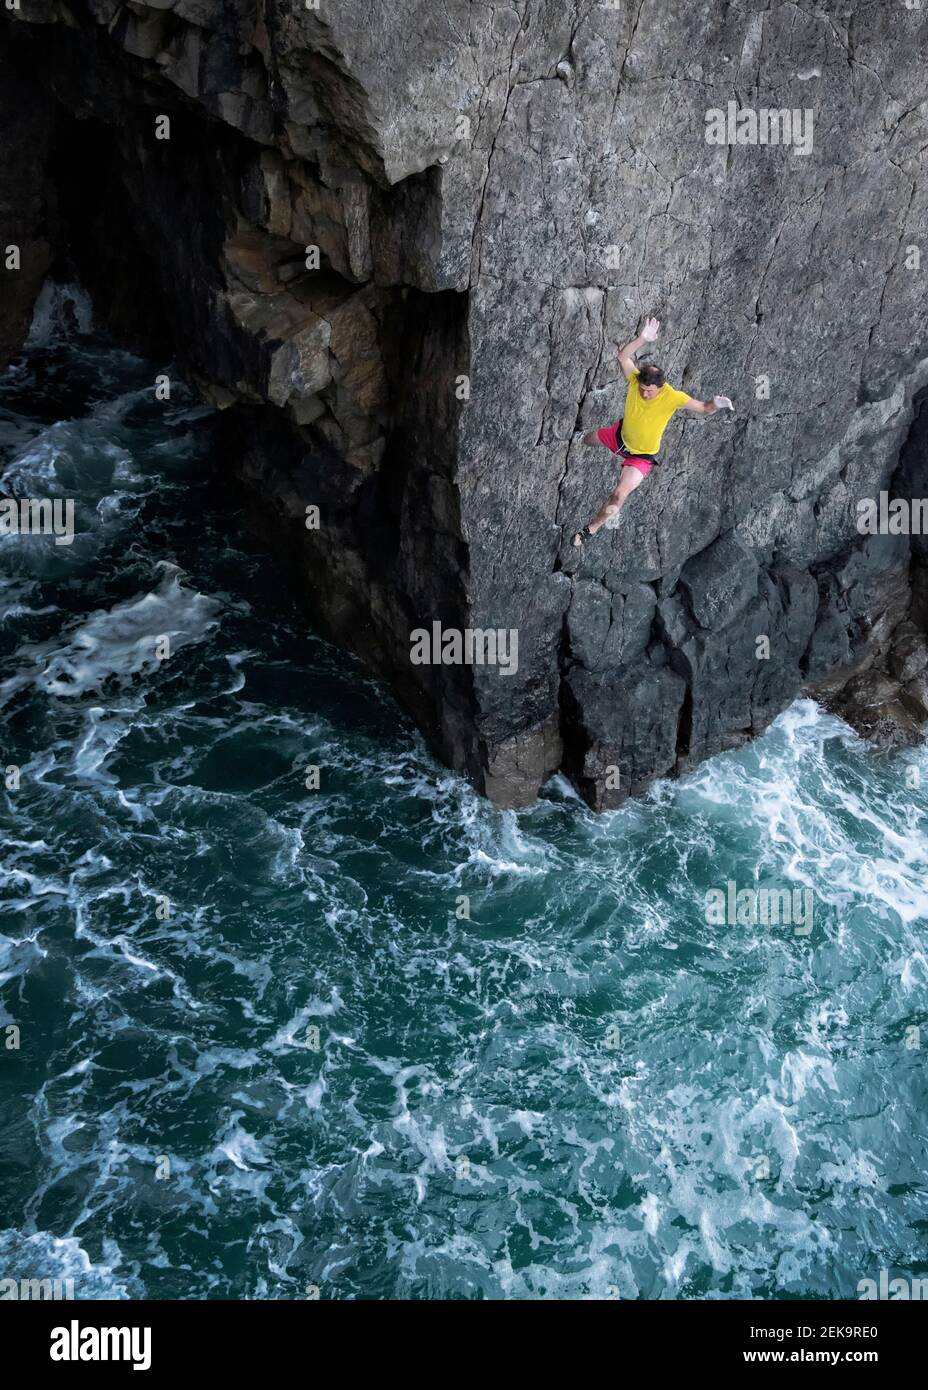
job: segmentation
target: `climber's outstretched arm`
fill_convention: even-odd
[[[686,402],[682,408],[693,413],[704,415],[712,415],[723,409],[733,410],[732,402],[727,396],[717,395],[711,400],[705,401],[693,398]]]
[[[659,320],[650,316],[645,322],[640,334],[619,350],[619,361],[624,375],[627,380],[633,376],[637,368],[634,358],[637,351],[646,343],[655,341],[658,335],[659,327]]]

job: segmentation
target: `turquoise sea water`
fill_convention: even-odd
[[[432,760],[387,691],[313,633],[226,491],[210,413],[178,386],[169,404],[154,400],[155,366],[114,350],[91,334],[65,341],[47,323],[26,356],[0,379],[0,465],[7,494],[77,499],[77,539],[67,548],[39,536],[0,540],[0,752],[22,781],[0,797],[0,1039],[18,1026],[21,1046],[0,1051],[0,1277],[74,1278],[75,1297],[236,1298],[698,1298],[855,1297],[859,1279],[928,1273],[926,1146],[928,790],[926,753],[881,756],[807,700],[786,711],[762,740],[607,816],[595,817],[559,777],[529,811],[498,812]],[[781,926],[707,925],[705,892],[727,884],[812,889],[815,925],[807,937]],[[168,632],[174,655],[157,661],[155,639]],[[303,785],[310,764],[323,769],[318,792]]]

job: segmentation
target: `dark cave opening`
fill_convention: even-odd
[[[54,191],[57,244],[50,275],[58,281],[77,281],[92,298],[95,322],[125,348],[156,359],[173,356],[175,344],[158,279],[156,258],[138,231],[120,169],[122,159],[112,127],[91,117],[81,119],[59,107],[54,126],[48,168],[49,184]]]

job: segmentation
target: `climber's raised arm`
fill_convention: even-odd
[[[644,325],[640,334],[619,350],[619,361],[625,378],[629,381],[638,369],[634,359],[635,353],[646,343],[653,342],[657,339],[660,323],[656,318],[650,317],[645,320]]]
[[[732,402],[727,396],[717,395],[711,400],[704,401],[692,397],[682,406],[684,410],[703,415],[712,415],[723,409],[733,410]]]

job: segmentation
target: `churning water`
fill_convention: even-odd
[[[154,400],[155,367],[88,335],[56,338],[50,301],[25,357],[2,378],[0,425],[4,493],[76,499],[74,544],[31,535],[0,539],[0,751],[17,787],[2,791],[2,1156],[0,1278],[74,1278],[75,1297],[236,1298],[632,1298],[854,1297],[861,1278],[926,1272],[926,951],[928,808],[926,754],[879,755],[809,701],[794,704],[759,742],[610,815],[594,817],[559,778],[530,811],[497,812],[434,762],[389,695],[351,660],[314,636],[224,490],[210,412],[176,387],[168,404]],[[705,893],[727,884],[813,889],[814,928],[706,924]],[[305,788],[308,766],[321,767],[321,789]],[[173,655],[159,661],[155,644],[167,634]]]

